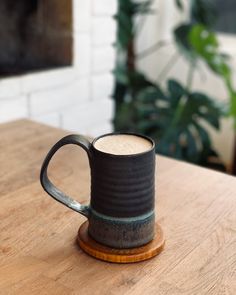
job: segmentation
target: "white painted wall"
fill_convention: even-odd
[[[169,44],[154,54],[153,54],[146,58],[139,61],[139,66],[151,79],[159,81],[160,77],[159,76],[166,64],[176,52],[176,49],[172,41],[172,30],[180,21],[189,18],[188,8],[187,6],[184,15],[180,15],[174,4],[174,0],[156,0],[153,5],[157,14],[147,17],[146,21],[137,43],[137,48],[138,52],[141,52],[159,40],[164,40]],[[227,93],[221,80],[207,69],[203,63],[200,67],[200,71],[196,71],[194,78],[193,89],[197,90],[204,91],[216,98],[216,99],[223,100],[227,99]],[[216,132],[211,128],[209,127],[210,132],[217,150],[225,161],[227,165],[230,165],[232,158],[234,139],[233,124],[231,119],[224,119],[222,122],[222,128],[220,132]],[[188,65],[183,57],[177,57],[171,66],[173,66],[166,77],[162,80],[165,82],[167,78],[173,77],[183,82],[187,81]],[[236,39],[234,36],[224,35],[219,35],[222,50],[232,56],[231,64],[235,75],[236,69]],[[186,7],[188,2],[189,1],[185,1]]]
[[[3,79],[0,80],[0,123],[20,118],[28,118],[54,126],[64,128],[76,132],[87,135],[95,136],[112,130],[113,106],[113,102],[111,98],[114,80],[111,71],[114,67],[115,61],[115,51],[112,45],[116,37],[116,24],[112,16],[116,13],[117,7],[117,0],[73,0],[73,15],[74,59],[72,66],[66,68],[46,71],[38,73]]]

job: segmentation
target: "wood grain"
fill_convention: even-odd
[[[156,194],[157,198],[156,207],[157,218],[163,229],[166,241],[165,250],[158,256],[148,261],[125,265],[111,264],[94,259],[83,253],[76,244],[76,236],[79,227],[86,219],[56,202],[45,194],[39,184],[39,172],[41,164],[48,150],[54,143],[68,132],[23,120],[0,125],[0,203],[0,294],[123,294],[133,294],[198,295],[236,294],[236,178],[177,161],[158,156],[157,163]],[[50,177],[61,189],[85,204],[89,201],[89,186],[90,177],[88,163],[85,153],[77,147],[65,146],[55,157],[50,167]]]

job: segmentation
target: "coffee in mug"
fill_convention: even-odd
[[[103,152],[104,152],[116,155],[125,155],[141,153],[152,149],[152,143],[146,139],[139,136],[128,134],[114,134],[112,135],[104,136],[98,139],[94,144],[95,148]]]

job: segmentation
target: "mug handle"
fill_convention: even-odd
[[[89,206],[85,206],[74,200],[65,194],[61,191],[49,180],[47,172],[49,163],[55,153],[63,146],[69,144],[74,144],[79,146],[85,150],[87,154],[89,159],[89,163],[91,164],[91,155],[92,157],[91,148],[91,143],[85,138],[79,135],[73,135],[73,134],[64,137],[55,144],[48,153],[42,165],[40,176],[40,180],[41,184],[44,189],[51,197],[73,210],[80,213],[88,218],[89,216]]]

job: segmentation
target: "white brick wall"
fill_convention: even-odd
[[[92,57],[91,38],[90,34],[84,33],[78,33],[74,35],[74,53],[73,57],[74,61],[74,65],[76,68],[77,74],[82,77],[85,76],[89,76],[91,72],[91,61]]]
[[[92,56],[92,72],[97,74],[110,71],[113,69],[114,69],[115,59],[115,52],[113,47],[109,45],[109,46],[96,47],[93,49]]]
[[[66,109],[62,113],[62,123],[65,129],[71,130],[76,132],[76,130],[83,132],[87,135],[93,135],[92,132],[93,128],[96,129],[101,126],[108,125],[106,126],[111,126],[111,122],[113,115],[113,103],[111,99],[104,99],[99,101],[94,102],[92,101],[88,103],[87,102],[76,107]],[[109,127],[107,131],[110,131],[111,127]]]
[[[29,95],[29,107],[31,119],[38,115],[58,111],[65,107],[70,106],[76,105],[82,102],[89,101],[89,82],[87,78],[85,78],[73,82],[65,86],[61,86],[55,87],[49,90],[37,92],[35,92]]]
[[[44,115],[34,116],[33,119],[35,121],[46,124],[52,126],[57,127],[61,125],[61,117],[60,113],[56,112],[54,113],[50,113],[45,115],[44,113]]]
[[[117,0],[73,0],[73,65],[69,67],[59,68],[11,78],[0,79],[0,123],[15,119],[26,117],[52,126],[61,127],[71,131],[93,136],[112,131],[113,103],[111,97],[114,81],[111,71],[114,67],[115,61],[115,51],[112,45],[116,37],[116,24],[112,16],[116,13],[117,7]]]
[[[51,70],[43,71],[38,73],[32,74],[27,74],[23,76],[23,77],[19,79],[21,82],[22,87],[22,91],[25,93],[33,93],[36,91],[46,90],[54,88],[58,86],[66,85],[67,84],[75,80],[77,74],[72,67],[68,67],[66,68]]]
[[[2,99],[0,101],[0,123],[12,120],[18,119],[24,117],[28,117],[28,112],[27,97],[25,96],[20,95],[12,98],[9,97],[4,99]]]
[[[116,39],[116,23],[114,19],[110,17],[106,16],[104,17],[96,17],[92,18],[92,44],[96,46],[100,46],[109,45],[114,43]]]
[[[16,77],[17,78],[12,78],[4,79],[0,80],[0,99],[3,98],[13,97],[19,95],[19,93],[21,93],[22,88],[22,84],[20,79]],[[1,104],[1,100],[0,102]]]
[[[93,100],[102,100],[108,98],[106,97],[111,97],[113,89],[113,82],[114,82],[112,74],[108,73],[110,74],[107,74],[93,75],[91,85],[92,95],[91,95]]]
[[[91,0],[74,0],[73,3],[73,17],[74,27],[74,31],[79,32],[89,32],[91,24]]]
[[[92,3],[93,14],[95,15],[102,16],[110,16],[115,14],[117,10],[117,5],[118,1],[116,0],[93,0]]]

